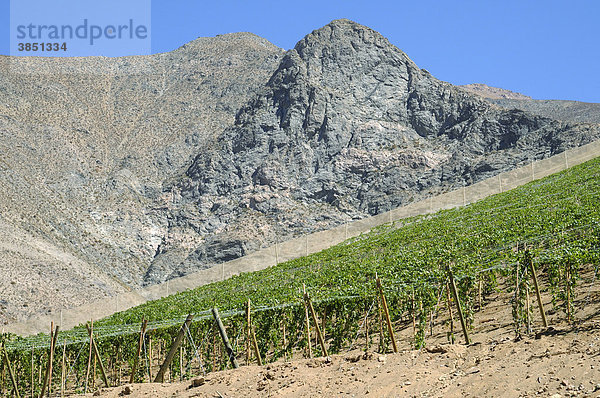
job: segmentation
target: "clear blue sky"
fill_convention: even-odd
[[[600,103],[600,1],[594,0],[521,0],[489,1],[485,0],[419,1],[404,1],[308,0],[291,2],[226,0],[218,1],[146,0],[151,3],[151,49],[153,53],[169,51],[195,38],[239,31],[250,31],[285,49],[291,48],[303,36],[337,18],[349,18],[377,30],[410,56],[420,67],[428,69],[435,77],[456,84],[479,82],[520,92],[538,99],[568,99]],[[0,0],[0,54],[9,54],[9,0]]]

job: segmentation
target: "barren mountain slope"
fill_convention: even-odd
[[[79,295],[88,299],[117,292],[128,286],[139,284],[165,229],[166,222],[159,209],[164,205],[162,181],[190,163],[193,155],[202,150],[205,140],[232,122],[236,111],[273,72],[283,51],[253,34],[239,33],[211,38],[201,38],[169,53],[141,57],[107,58],[98,57],[65,59],[0,57],[0,216],[7,236],[20,231],[52,248],[77,258],[82,267],[67,273],[58,271],[72,268],[68,262],[55,258],[49,261],[32,249],[28,261],[9,251],[4,254],[0,283],[6,295],[17,297],[19,302],[31,301],[30,310],[0,315],[0,322],[25,318],[36,308],[77,305],[82,300],[70,298],[83,286],[87,288]],[[41,283],[32,291],[24,280],[15,276],[14,270],[21,272],[33,266],[46,269],[52,286]],[[104,286],[95,279],[104,277],[100,269],[121,282],[111,287]],[[42,291],[52,291],[52,296],[43,307],[34,305],[45,295]],[[81,271],[89,280],[82,284],[75,275]],[[54,285],[62,287],[55,292]]]

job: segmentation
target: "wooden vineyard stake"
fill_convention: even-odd
[[[6,369],[4,365],[3,366],[4,360],[1,350],[0,351],[0,365],[2,369],[2,371],[0,374],[0,396],[4,396],[5,394],[5,390],[4,392],[5,387],[6,373]]]
[[[329,357],[324,341],[323,336],[321,332],[314,308],[310,299],[309,295],[304,290],[304,299],[309,310],[314,323],[317,336],[320,345],[322,350],[322,356]]]
[[[180,374],[179,381],[182,381],[183,379],[183,346],[182,344],[179,348],[179,366]],[[185,343],[185,340],[184,341]]]
[[[516,317],[517,321],[516,332],[518,338],[521,339],[521,315],[518,311],[522,308],[521,306],[522,304],[520,300],[520,288],[519,279],[520,263],[516,261],[515,266],[515,293],[514,300],[516,311],[517,316]],[[517,253],[518,251],[518,243],[517,245]]]
[[[255,331],[253,329],[251,333],[252,335],[252,341],[255,355],[259,366],[261,366],[263,365],[262,360],[260,353],[259,348],[256,337]]]
[[[139,362],[141,351],[143,345],[145,333],[148,321],[145,319],[143,319],[141,327],[137,350],[137,354],[134,359],[134,363],[131,372],[129,383],[131,384],[134,382],[135,376]]]
[[[250,310],[250,301],[248,298],[246,309],[247,315],[248,329],[248,333],[251,338],[251,342],[255,356],[260,367],[261,365],[262,367],[262,360],[259,349],[256,337],[255,332],[252,327],[251,321]],[[248,352],[247,356],[250,357],[250,355]]]
[[[454,344],[454,325],[452,308],[451,301],[450,284],[448,283],[450,282],[446,283],[446,293],[447,303],[449,314],[450,337],[449,339],[452,344]]]
[[[570,274],[569,270],[568,265],[568,263],[565,269],[565,281],[566,301],[567,322],[571,325],[571,308],[570,301],[571,303],[570,292],[570,288],[569,284]]]
[[[34,349],[32,344],[31,351],[31,398],[34,398]]]
[[[213,365],[212,370],[216,372],[217,362],[217,353],[216,334],[216,321],[212,328],[213,341],[212,354],[212,359]]]
[[[367,308],[367,313],[365,317],[365,352],[367,352],[369,348],[369,336],[368,319],[369,311]]]
[[[479,276],[478,291],[478,310],[481,311],[482,309],[482,299],[483,281],[481,273]]]
[[[42,381],[42,364],[43,362],[41,354],[39,358],[38,375],[38,385],[40,385],[41,387]]]
[[[233,368],[237,369],[239,366],[232,347],[229,341],[226,331],[222,322],[219,315],[218,309],[215,307],[213,307],[212,312],[216,322],[222,339]]]
[[[465,320],[460,303],[460,302],[453,275],[450,266],[448,266],[448,272],[450,280],[450,284],[452,291],[456,304],[463,332],[465,339],[467,345],[471,344]]]
[[[536,294],[539,309],[542,320],[543,325],[545,328],[549,326],[548,325],[541,297],[540,291],[534,266],[533,261],[530,255],[529,251],[526,251],[526,256],[528,264],[532,277]]]
[[[246,350],[246,365],[249,365],[250,360],[251,340],[250,327],[251,329],[250,308],[250,299],[247,300],[246,309],[246,320],[247,324],[246,333],[246,342],[245,346]]]
[[[287,355],[287,347],[286,332],[286,328],[285,319],[283,319],[282,322],[282,341],[284,356],[284,361],[286,361],[288,360]]]
[[[91,327],[87,324],[86,323],[86,327],[90,336],[90,340],[92,349],[98,364],[100,365],[101,374],[106,387],[110,387],[110,385],[107,378],[106,371],[99,353],[95,340],[93,336],[93,322]],[[95,373],[94,376],[95,378]]]
[[[416,326],[415,307],[415,303],[414,288],[412,288],[411,293],[411,313],[413,332],[413,339],[416,335]]]
[[[14,393],[15,394],[17,398],[20,398],[20,396],[16,379],[6,350],[4,346],[0,346],[0,350],[2,351],[3,355],[3,359],[8,370],[12,385]]]
[[[63,342],[63,348],[61,366],[61,397],[64,397],[66,378],[66,338]]]
[[[52,380],[52,366],[54,354],[54,350],[59,329],[58,325],[55,330],[53,321],[51,324],[50,343],[50,351],[49,355],[48,362],[40,395],[40,398],[42,398],[46,392],[46,388],[48,388],[48,392],[50,395],[50,388]]]
[[[310,324],[309,317],[309,312],[308,307],[306,301],[304,301],[305,313],[306,332],[307,340],[308,346],[307,344],[308,352],[308,358],[312,358],[311,336]],[[303,295],[306,294],[306,291],[304,283],[303,286]]]
[[[321,328],[323,340],[327,339],[326,338],[326,321],[327,313],[326,306],[323,311],[323,315],[321,320],[322,322]]]
[[[386,321],[389,335],[391,340],[394,354],[398,352],[398,350],[394,333],[392,323],[390,318],[389,311],[386,300],[383,290],[380,278],[378,276],[376,279],[377,287],[379,291],[382,307]]]
[[[93,364],[93,368],[92,372],[94,376],[97,375],[97,359],[94,354]],[[94,391],[96,387],[95,384],[96,377],[92,377],[92,385],[91,390]]]
[[[148,367],[148,371],[149,381],[152,381],[152,370],[153,360],[152,343],[152,339],[150,336],[149,340],[148,351],[149,358]]]
[[[155,383],[160,383],[164,382],[165,373],[169,367],[185,335],[185,333],[192,321],[194,316],[191,314],[189,314],[184,322],[169,351],[154,380]]]
[[[387,348],[385,345],[383,326],[383,321],[382,308],[381,301],[379,298],[377,301],[378,312],[379,330],[379,352],[384,354]]]
[[[92,363],[91,364],[93,353],[93,319],[91,322],[91,329],[89,326],[88,329],[90,342],[89,343],[89,350],[88,361],[86,371],[85,384],[84,393],[87,393],[88,387],[88,381]]]
[[[527,332],[528,334],[531,333],[531,325],[530,306],[530,300],[529,287],[526,287],[526,304],[527,324]]]

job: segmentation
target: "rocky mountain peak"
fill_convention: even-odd
[[[519,111],[505,111],[470,93],[437,79],[414,64],[405,54],[377,32],[350,20],[336,20],[306,36],[284,55],[268,82],[257,95],[238,111],[235,124],[217,137],[212,148],[200,153],[174,189],[183,199],[170,219],[185,220],[190,205],[194,203],[195,230],[206,239],[177,266],[157,261],[147,274],[148,280],[156,280],[157,275],[182,275],[210,262],[226,260],[272,242],[382,212],[420,198],[472,183],[527,162],[588,141],[597,134]]]

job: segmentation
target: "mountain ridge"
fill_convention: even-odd
[[[597,138],[599,128],[555,121],[516,110],[506,110],[437,79],[415,65],[407,55],[374,30],[347,20],[337,20],[309,34],[287,53],[255,35],[237,34],[201,39],[170,52],[144,58],[71,60],[65,63],[67,72],[81,64],[84,77],[72,75],[43,76],[31,84],[26,74],[10,74],[10,65],[0,66],[0,128],[2,151],[0,158],[7,172],[0,175],[0,215],[10,224],[59,247],[119,281],[120,287],[103,290],[92,284],[88,289],[102,295],[152,284],[230,260],[285,239],[379,213],[432,194],[444,192]],[[58,61],[17,60],[26,67],[45,71]],[[17,287],[10,288],[9,296],[37,300]],[[95,74],[120,68],[137,73]],[[0,319],[13,320],[19,315],[14,311]],[[11,266],[9,256],[3,266]]]
[[[516,166],[557,153],[569,147],[589,142],[588,133],[599,136],[594,128],[583,128],[514,110],[506,111],[447,83],[438,80],[420,69],[401,51],[375,31],[348,20],[337,20],[308,35],[284,55],[278,68],[256,97],[238,111],[234,125],[224,130],[214,148],[198,155],[183,181],[171,187],[182,197],[172,218],[186,218],[186,205],[200,203],[195,218],[206,219],[198,231],[208,239],[178,264],[158,262],[150,267],[145,279],[153,281],[160,275],[180,276],[218,260],[226,261],[255,249],[257,240],[261,245],[295,237],[307,231],[333,227],[343,222],[377,214],[413,200],[475,182]],[[268,230],[257,231],[253,224],[268,225]]]

